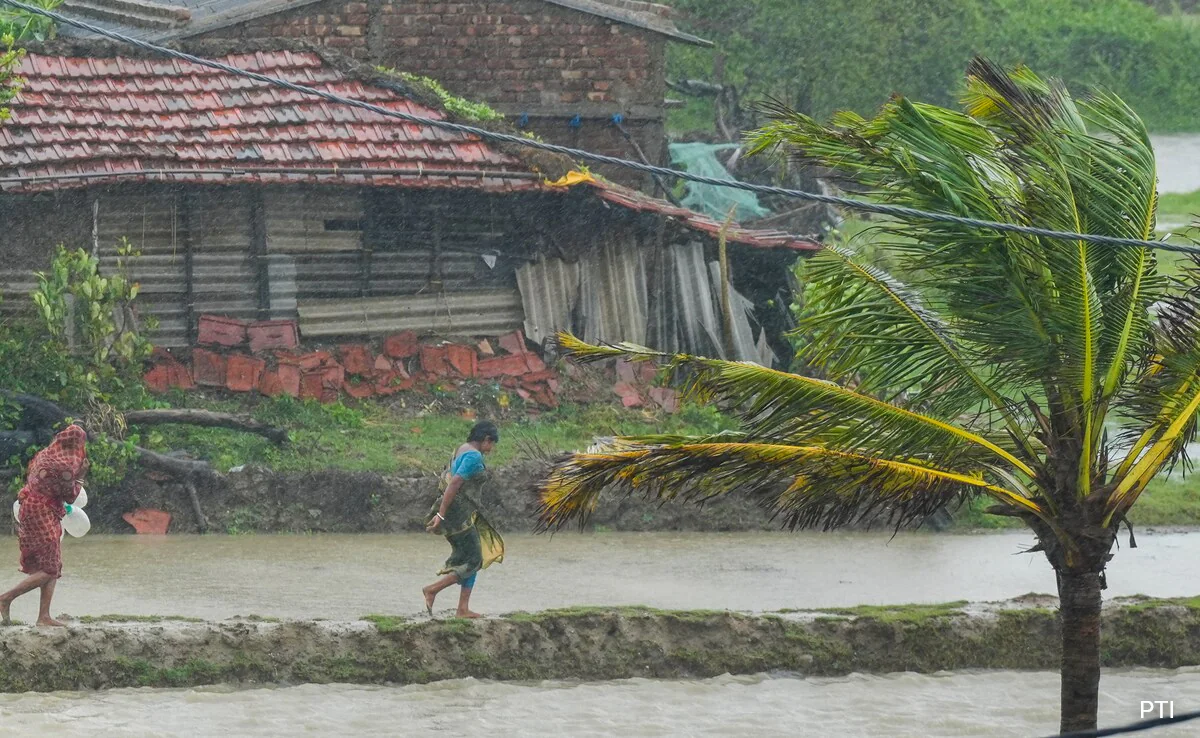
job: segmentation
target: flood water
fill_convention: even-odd
[[[549,682],[534,684],[490,683],[470,679],[407,687],[324,685],[255,689],[218,687],[184,690],[113,690],[108,692],[0,695],[0,734],[75,737],[140,736],[427,735],[522,736],[708,736],[780,735],[831,738],[945,738],[976,737],[1035,738],[1057,732],[1058,677],[1049,673],[999,671],[932,675],[901,674],[881,676],[851,675],[843,678],[731,677],[689,681],[628,680],[600,683]],[[1200,703],[1200,670],[1107,671],[1101,684],[1100,725],[1119,725],[1140,720],[1140,700],[1173,700],[1178,714]],[[1153,731],[1154,738],[1177,738],[1196,734],[1194,726],[1180,725]]]
[[[506,537],[507,558],[479,575],[472,608],[490,614],[581,605],[644,605],[662,608],[700,608],[751,611],[857,605],[1000,600],[1032,592],[1055,593],[1054,577],[1043,555],[1020,553],[1034,543],[1031,533],[1020,532],[961,535],[905,533],[892,538],[886,533],[591,534],[513,535]],[[87,614],[179,615],[215,619],[251,614],[289,618],[355,619],[369,613],[414,614],[423,609],[419,588],[432,580],[449,550],[442,538],[421,534],[399,535],[193,536],[88,536],[64,541],[65,574],[55,598],[54,613]],[[1190,596],[1200,594],[1200,533],[1140,532],[1137,549],[1128,549],[1125,535],[1109,569],[1108,595]],[[14,603],[14,617],[30,622],[36,610],[36,598],[26,597]],[[17,562],[15,538],[0,538],[0,562]],[[457,594],[450,589],[438,609],[450,609]]]
[[[1158,135],[1151,137],[1156,156],[1160,188],[1161,193],[1187,193],[1200,189],[1200,134],[1190,133],[1186,134]]]

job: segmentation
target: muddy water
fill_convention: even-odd
[[[1185,193],[1200,189],[1200,134],[1183,134],[1152,136],[1159,171],[1160,189],[1162,193]]]
[[[908,533],[892,538],[886,534],[560,534],[556,536],[508,536],[506,561],[481,573],[472,605],[486,614],[582,605],[644,605],[663,608],[706,608],[750,611],[888,603],[1002,600],[1030,592],[1055,593],[1054,578],[1043,556],[1020,554],[1034,542],[1027,532],[962,535]],[[409,614],[420,610],[419,588],[430,580],[449,550],[442,539],[415,534],[387,536],[89,536],[64,542],[65,575],[55,599],[55,613],[82,614],[180,615],[212,619],[252,614],[292,618],[353,619],[369,613]],[[1110,568],[1107,595],[1192,596],[1200,593],[1200,533],[1139,533],[1137,549],[1128,550],[1126,536]],[[16,566],[15,540],[1,538],[0,563]],[[31,620],[37,603],[28,596],[14,604],[14,616]],[[457,592],[450,590],[438,607],[451,608]],[[0,581],[18,579],[11,568]]]
[[[821,679],[725,677],[701,681],[632,680],[602,683],[501,684],[466,680],[414,687],[369,687],[330,685],[241,690],[225,687],[184,690],[116,690],[108,692],[0,695],[0,734],[49,736],[160,736],[401,735],[576,736],[787,735],[838,738],[1029,737],[1054,733],[1057,726],[1058,679],[1053,673],[990,672],[924,676],[908,674]],[[1200,703],[1200,670],[1138,670],[1106,673],[1101,690],[1101,725],[1117,725],[1140,719],[1140,700],[1174,700],[1178,713]],[[1156,738],[1195,736],[1194,728],[1179,726],[1153,731]]]

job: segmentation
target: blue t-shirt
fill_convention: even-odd
[[[452,476],[460,476],[465,480],[469,480],[483,472],[485,468],[482,453],[477,450],[471,449],[465,451],[456,458],[452,466]]]

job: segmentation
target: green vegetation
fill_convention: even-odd
[[[401,79],[418,90],[436,98],[447,111],[464,120],[476,122],[489,122],[503,119],[503,115],[494,110],[485,103],[472,101],[452,94],[448,91],[435,79],[385,67],[378,67],[378,71]]]
[[[1158,207],[1158,222],[1163,222],[1192,224],[1200,220],[1200,190],[1186,193],[1161,194]]]
[[[882,606],[864,605],[847,608],[825,608],[818,611],[831,614],[859,618],[866,618],[888,623],[894,622],[917,623],[933,618],[944,618],[964,615],[962,608],[969,604],[965,601],[957,601],[949,603],[928,604],[886,605]]]
[[[55,37],[56,27],[53,21],[43,16],[30,14],[22,10],[12,8],[4,5],[0,10],[0,38],[9,37],[17,41],[42,41]],[[63,0],[25,0],[26,4],[32,5],[47,10],[54,10],[62,4]]]
[[[473,421],[448,414],[430,413],[417,416],[405,409],[368,403],[354,409],[339,403],[329,405],[286,398],[259,398],[208,400],[196,395],[175,393],[169,397],[172,405],[232,412],[247,412],[262,421],[288,428],[293,442],[285,448],[276,447],[267,439],[230,430],[184,426],[159,426],[141,437],[149,448],[157,450],[185,448],[223,471],[245,464],[260,464],[278,471],[312,471],[324,469],[394,473],[401,471],[440,472],[453,449],[462,442]],[[711,433],[728,428],[728,421],[711,407],[686,406],[678,415],[650,415],[607,405],[567,405],[535,417],[517,417],[502,421],[502,443],[497,447],[492,463],[502,465],[520,460],[535,449],[554,454],[587,447],[597,435],[635,435],[656,432],[684,432]]]
[[[685,13],[687,29],[716,42],[724,59],[724,82],[738,86],[744,101],[778,98],[821,120],[840,108],[867,114],[877,109],[894,92],[943,106],[955,100],[961,88],[961,75],[972,55],[983,55],[1003,64],[1024,63],[1049,76],[1062,77],[1073,89],[1088,85],[1104,85],[1125,99],[1155,131],[1193,130],[1200,103],[1200,78],[1191,67],[1200,50],[1200,27],[1194,16],[1159,13],[1136,0],[805,0],[677,0],[672,4]],[[671,78],[712,79],[713,51],[674,44],[670,46],[669,71]],[[687,108],[670,112],[671,130],[712,129],[711,101],[691,99]]]
[[[166,622],[178,622],[197,623],[206,622],[200,618],[172,615],[131,615],[109,614],[107,615],[86,615],[78,617],[76,621],[82,624],[115,623],[127,624],[132,623],[147,623],[156,624]]]

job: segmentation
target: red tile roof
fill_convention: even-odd
[[[367,111],[336,105],[245,78],[175,60],[58,56],[29,53],[18,70],[27,83],[11,106],[12,118],[0,127],[0,192],[29,192],[134,180],[213,183],[248,182],[366,182],[379,186],[446,187],[507,191],[540,188],[526,164],[466,135],[413,125]],[[283,50],[227,55],[220,59],[229,64],[405,112],[440,120],[442,112],[409,100],[399,92],[350,78],[312,52]],[[371,172],[379,169],[392,170],[388,176]]]
[[[701,213],[687,209],[616,184],[601,180],[597,180],[588,184],[594,188],[601,199],[634,211],[653,213],[680,221],[686,228],[705,232],[717,238],[723,224]],[[733,224],[727,231],[727,241],[757,248],[774,249],[788,249],[798,251],[815,251],[822,248],[821,243],[813,238],[802,237],[776,230],[760,230]]]
[[[474,137],[408,123],[357,108],[337,105],[240,76],[171,59],[31,52],[23,58],[19,71],[26,83],[10,106],[12,117],[0,127],[0,193],[27,193],[143,181],[207,184],[253,183],[276,184],[311,183],[423,188],[463,188],[496,192],[564,190],[546,186],[529,164]],[[409,99],[402,92],[355,78],[312,51],[279,49],[216,56],[227,64],[431,119],[444,119],[444,112]],[[722,225],[704,215],[611,183],[598,181],[585,185],[610,204],[675,219],[684,226],[716,236]],[[761,231],[739,227],[730,228],[729,241],[759,248],[818,250],[819,243],[777,231]]]

